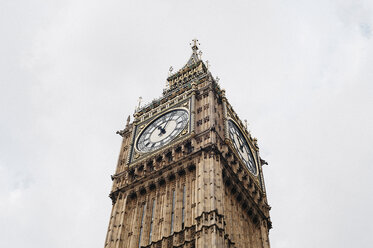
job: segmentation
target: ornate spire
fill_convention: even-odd
[[[200,45],[200,44],[197,39],[193,39],[191,44],[190,42],[190,44],[192,47],[193,52],[190,58],[186,64],[183,68],[190,66],[198,62],[200,60],[197,50],[198,52],[198,45]]]
[[[189,59],[185,65],[175,73],[170,72],[168,78],[167,77],[168,89],[166,86],[166,91],[181,83],[184,82],[186,77],[182,77],[183,74],[190,72],[190,70],[193,70],[196,66],[201,67],[197,70],[200,70],[207,73],[207,69],[201,59],[202,53],[203,52],[199,50],[198,46],[200,45],[197,39],[193,39],[191,43],[190,44],[193,52],[192,53]]]

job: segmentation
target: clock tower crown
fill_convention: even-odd
[[[201,59],[202,51],[199,50],[198,46],[199,44],[197,39],[193,39],[192,50],[193,51],[189,59],[185,65],[178,71],[175,73],[170,75],[167,79],[168,85],[170,89],[178,86],[177,85],[177,84],[187,80],[190,75],[193,74],[193,70],[199,66],[202,68],[198,68],[204,70],[204,72],[207,72],[207,68],[206,66]]]
[[[233,109],[219,85],[218,80],[213,78],[207,66],[201,59],[198,40],[194,39],[192,43],[192,54],[185,65],[167,78],[168,87],[164,90],[161,97],[137,109],[132,124],[128,118],[125,129],[116,132],[122,136],[122,144],[115,173],[112,177],[113,185],[110,195],[113,205],[105,244],[105,248],[123,247],[136,248],[177,247],[191,248],[214,247],[233,247],[237,248],[254,247],[269,248],[268,234],[271,225],[262,169],[263,160],[259,157],[259,149],[255,140],[250,134]]]

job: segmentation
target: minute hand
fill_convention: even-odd
[[[165,129],[171,119],[173,118],[174,114],[171,114],[170,118],[168,119],[163,128],[163,131]]]
[[[237,136],[239,143],[241,152],[243,152],[243,146],[244,148],[243,141],[241,139],[241,137],[237,135]]]

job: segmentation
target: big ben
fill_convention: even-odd
[[[159,98],[146,105],[136,109],[133,122],[128,119],[124,129],[117,132],[122,138],[122,143],[116,170],[112,178],[113,184],[110,196],[113,204],[104,248],[169,248],[173,247],[196,248],[218,247],[253,248],[269,248],[269,231],[271,224],[262,168],[265,162],[260,156],[257,141],[250,133],[226,98],[225,91],[213,77],[205,63],[201,59],[197,40],[193,40],[191,57],[181,69],[167,77],[167,87]]]

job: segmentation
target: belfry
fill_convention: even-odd
[[[193,40],[191,57],[181,69],[167,77],[167,86],[161,97],[144,106],[137,108],[132,124],[128,118],[125,128],[117,133],[123,138],[115,174],[112,176],[113,184],[110,196],[113,204],[104,248],[170,248],[174,247],[193,248],[221,247],[248,248],[270,248],[268,235],[271,224],[262,168],[266,162],[259,156],[259,149],[256,138],[252,137],[245,124],[241,121],[226,97],[225,90],[221,89],[217,79],[213,78],[207,66],[201,59],[197,40]]]

